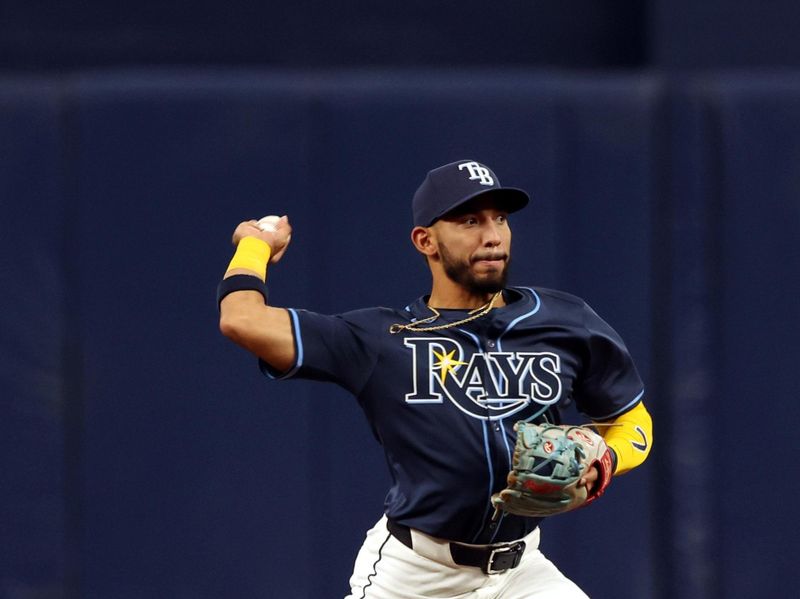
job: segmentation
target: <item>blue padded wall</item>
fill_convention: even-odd
[[[50,3],[5,0],[4,26],[0,31],[0,66],[6,69],[71,69],[141,65],[175,65],[278,66],[288,68],[439,65],[446,66],[540,65],[589,68],[640,65],[645,57],[645,6],[640,0],[619,0],[610,4],[573,0],[551,3],[511,0],[490,11],[480,0],[461,0],[458,5],[412,0],[404,2],[336,3],[302,0],[280,4],[231,0],[223,4],[210,0],[176,0],[169,3],[147,0],[110,7],[100,0],[85,0],[80,5],[64,6]]]
[[[719,149],[713,125],[717,121],[703,94],[704,85],[700,83],[670,90],[668,106],[663,115],[661,181],[654,236],[657,270],[653,319],[654,343],[654,382],[659,393],[653,412],[656,430],[656,442],[652,466],[657,471],[651,508],[657,516],[657,551],[659,558],[654,565],[658,582],[658,597],[717,598],[719,578],[715,558],[719,551],[715,544],[718,525],[713,473],[706,458],[707,447],[715,442],[712,436],[716,415],[711,393],[715,378],[716,341],[713,337],[713,321],[717,312],[718,294],[715,273],[719,260],[717,238],[718,177]]]
[[[292,498],[314,495],[306,446],[310,405],[302,390],[268,388],[257,373],[254,360],[224,342],[217,330],[214,287],[229,258],[232,225],[261,211],[265,197],[281,197],[282,210],[292,203],[289,190],[305,182],[308,138],[307,111],[300,97],[284,85],[247,80],[220,83],[208,78],[180,80],[142,76],[109,81],[103,78],[82,80],[70,91],[73,101],[68,123],[79,143],[74,163],[80,215],[81,314],[86,342],[86,450],[85,597],[198,596],[256,597],[268,588],[278,596],[304,596],[312,579],[300,575],[301,550],[311,545],[312,512],[309,503]],[[305,293],[300,276],[286,282],[287,292]],[[295,571],[292,579],[278,573]]]
[[[716,484],[725,485],[726,481],[741,480],[742,492],[732,493],[718,505],[722,522],[719,539],[727,558],[721,565],[722,596],[737,599],[756,596],[790,596],[800,545],[787,505],[757,510],[751,496],[771,487],[787,472],[783,459],[794,445],[792,430],[800,414],[795,389],[800,329],[800,176],[800,80],[770,77],[738,77],[720,81],[709,95],[720,111],[719,136],[722,157],[719,238],[721,260],[718,269],[720,313],[717,318],[719,385],[713,392],[720,424],[719,443],[731,447],[742,442],[742,429],[762,422],[777,423],[779,441],[774,441],[775,432],[764,437],[754,434],[756,451],[743,453],[736,461],[721,459]],[[792,498],[800,492],[800,482],[792,475],[779,485],[781,494]],[[764,451],[775,451],[778,459],[765,459]]]
[[[76,439],[72,432],[65,434],[63,423],[71,397],[64,351],[72,343],[66,339],[65,312],[65,271],[62,257],[65,219],[62,192],[62,145],[59,89],[53,84],[39,79],[0,80],[0,277],[2,281],[2,309],[0,313],[0,490],[0,597],[38,596],[44,598],[59,597],[72,571],[64,556],[64,547],[71,544],[75,521],[72,468],[63,450]]]
[[[601,274],[575,244],[575,228],[591,226],[585,243],[605,245],[604,264],[610,278],[620,278],[619,264],[636,277],[598,298],[597,307],[631,339],[647,372],[647,328],[639,326],[648,304],[648,203],[641,198],[651,168],[645,160],[625,192],[610,187],[611,173],[648,150],[647,118],[654,87],[635,78],[583,86],[573,82],[493,76],[477,82],[469,75],[376,78],[355,74],[341,78],[292,78],[130,77],[123,80],[85,79],[76,86],[67,124],[80,143],[75,157],[80,214],[82,289],[100,289],[82,296],[81,317],[86,339],[86,479],[85,584],[88,596],[137,596],[156,583],[179,592],[232,592],[246,597],[275,579],[286,580],[287,592],[302,594],[295,581],[310,564],[317,576],[302,578],[310,596],[345,592],[346,577],[365,529],[379,516],[386,480],[380,452],[353,401],[338,390],[317,385],[263,382],[247,357],[218,338],[209,293],[229,254],[225,242],[237,220],[269,212],[290,214],[297,230],[285,264],[272,271],[273,302],[332,312],[373,304],[403,304],[426,291],[428,275],[409,243],[409,198],[429,167],[468,156],[496,164],[503,180],[533,190],[536,207],[517,218],[518,282],[563,286],[572,271]],[[615,245],[591,214],[605,212],[596,198],[629,197],[629,208],[615,208],[638,230]],[[646,490],[646,475],[619,486],[619,506],[631,527],[649,529],[647,511],[622,507]],[[553,524],[548,550],[567,555],[586,534],[566,522]],[[593,166],[591,159],[576,168],[565,156],[579,148],[607,158]],[[637,594],[648,587],[648,575],[637,581],[614,581],[616,592]],[[304,455],[306,437],[337,450],[320,455]],[[640,131],[622,141],[608,140],[608,127]],[[285,494],[323,496],[326,501],[298,501],[287,510]],[[646,572],[646,555],[632,547],[628,556]],[[587,291],[594,285],[576,276],[572,290]],[[600,190],[584,199],[578,181]],[[236,559],[224,566],[219,563],[220,547]],[[611,532],[598,528],[588,538],[596,542]],[[109,285],[97,285],[98,272],[109,278]],[[586,557],[598,558],[586,542]],[[580,102],[581,96],[607,102]]]
[[[428,290],[428,273],[410,243],[409,199],[428,169],[447,161],[472,157],[494,166],[503,182],[529,189],[531,207],[513,216],[513,283],[558,287],[585,297],[625,337],[648,385],[647,402],[656,420],[656,448],[644,468],[616,480],[601,503],[543,524],[543,550],[594,597],[717,598],[788,595],[797,522],[787,501],[756,511],[740,482],[771,490],[783,471],[775,455],[790,455],[798,315],[794,298],[800,269],[797,160],[800,153],[800,91],[792,75],[673,78],[642,74],[595,75],[533,72],[452,72],[97,72],[61,79],[0,81],[0,174],[3,289],[0,348],[0,441],[3,445],[0,597],[191,597],[335,597],[345,595],[350,568],[365,531],[380,515],[387,482],[383,457],[354,401],[337,388],[305,382],[272,382],[260,376],[254,359],[219,335],[213,290],[231,255],[230,234],[240,219],[288,213],[296,230],[289,253],[270,273],[271,303],[334,312],[369,305],[402,305]],[[779,434],[752,440],[755,449],[733,461],[722,451],[708,458],[708,447],[740,447],[745,426],[777,421]]]
[[[765,3],[758,0],[709,0],[700,4],[686,0],[649,0],[647,9],[649,25],[647,34],[648,64],[655,68],[683,70],[720,70],[738,68],[760,69],[797,68],[800,64],[800,48],[795,27],[798,16],[797,4],[791,0],[771,0]]]
[[[666,451],[655,457],[663,488],[654,506],[662,516],[663,559],[657,564],[663,597],[718,598],[792,595],[791,571],[799,546],[793,532],[798,522],[787,505],[772,501],[770,509],[757,509],[754,498],[781,476],[781,462],[764,458],[770,451],[790,451],[792,434],[791,427],[797,411],[793,397],[793,365],[799,356],[794,344],[800,319],[794,298],[800,278],[797,159],[800,146],[800,107],[796,77],[743,75],[692,77],[671,89],[668,144],[670,149],[663,192],[666,200],[659,212],[671,231],[659,256],[664,321],[657,329],[668,343],[658,354],[656,378],[663,386],[661,447]],[[734,459],[730,451],[717,453],[709,463],[708,447],[748,447]],[[764,421],[778,427],[765,438],[751,430]],[[781,488],[790,495],[797,491],[797,481],[789,480]]]

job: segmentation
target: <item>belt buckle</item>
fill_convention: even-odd
[[[496,548],[490,554],[484,572],[487,574],[494,574],[501,573],[506,570],[515,568],[519,565],[523,553],[525,549],[525,542],[521,541],[512,545]]]

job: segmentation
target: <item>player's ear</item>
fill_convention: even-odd
[[[417,250],[425,256],[431,256],[436,253],[436,248],[435,239],[430,228],[417,226],[411,230],[411,240]]]

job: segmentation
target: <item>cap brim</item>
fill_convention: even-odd
[[[430,224],[432,224],[449,213],[454,211],[465,204],[478,198],[493,197],[502,208],[509,213],[513,213],[525,207],[530,201],[529,195],[524,190],[510,187],[500,187],[479,191],[461,199],[456,203],[449,207],[436,217]]]

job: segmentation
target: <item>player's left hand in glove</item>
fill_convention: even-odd
[[[496,509],[523,516],[544,517],[572,510],[584,506],[600,497],[610,482],[612,474],[612,459],[610,451],[602,437],[586,427],[518,422],[515,426],[517,437],[513,457],[512,468],[507,477],[507,487],[492,496],[492,504]],[[599,476],[591,489],[581,481],[593,466],[597,468]]]

